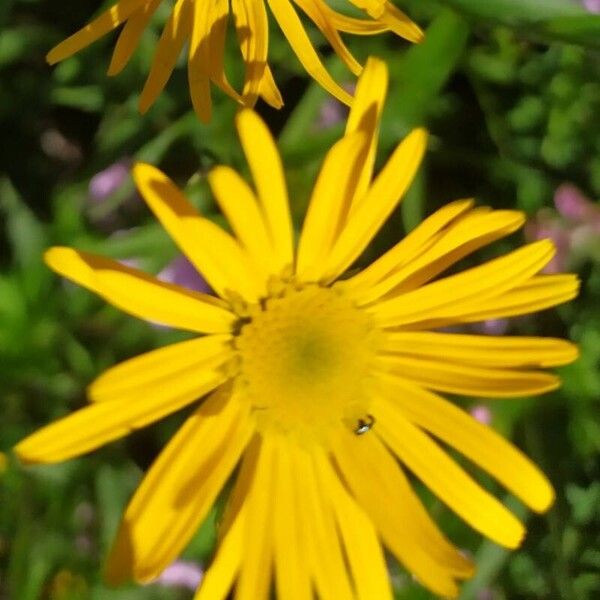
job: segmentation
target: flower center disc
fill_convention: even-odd
[[[241,361],[238,383],[241,396],[249,401],[256,418],[259,431],[284,433],[322,442],[332,427],[341,424],[352,427],[368,413],[368,382],[375,353],[376,331],[367,314],[354,306],[349,299],[334,289],[311,285],[300,289],[288,288],[282,296],[269,298],[242,328],[235,342]]]

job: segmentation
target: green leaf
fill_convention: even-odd
[[[576,16],[568,16],[550,20],[542,25],[541,31],[549,36],[566,41],[596,47],[600,47],[600,15],[580,15]]]
[[[590,14],[583,8],[582,3],[572,0],[488,0],[484,2],[477,0],[441,0],[441,2],[469,17],[478,20],[487,20],[520,29],[525,36],[536,38],[547,38],[596,47],[600,47],[600,16]]]
[[[535,23],[550,19],[568,16],[585,15],[586,11],[579,3],[571,0],[447,0],[439,0],[443,3],[466,15],[479,19],[492,20],[505,24],[515,26]]]
[[[449,10],[443,10],[427,29],[425,43],[411,47],[400,60],[390,64],[391,93],[387,103],[387,111],[384,115],[384,121],[381,131],[381,143],[383,147],[394,144],[410,129],[416,126],[425,124],[434,104],[439,97],[439,93],[458,66],[466,46],[469,34],[469,26],[461,16]]]
[[[0,180],[0,211],[6,216],[6,230],[17,265],[23,268],[27,268],[40,263],[40,258],[46,244],[46,235],[42,225],[22,199],[12,184],[6,177]]]

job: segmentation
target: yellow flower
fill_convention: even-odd
[[[576,296],[578,285],[575,275],[538,275],[555,253],[550,240],[536,242],[472,268],[431,281],[464,256],[519,229],[524,219],[520,211],[474,208],[471,200],[455,201],[438,211],[357,275],[341,276],[360,256],[407,189],[426,149],[426,133],[416,129],[396,148],[379,174],[372,180],[378,125],[387,85],[385,64],[371,58],[360,80],[344,137],[328,152],[318,176],[296,249],[281,161],[265,124],[248,108],[237,116],[237,127],[256,187],[252,188],[232,169],[219,165],[209,175],[210,186],[233,231],[233,236],[199,214],[167,177],[151,165],[139,164],[133,169],[138,188],[158,219],[218,294],[217,298],[179,288],[107,259],[66,248],[52,248],[45,257],[53,269],[133,315],[204,335],[129,360],[103,373],[89,388],[91,405],[31,435],[15,448],[21,460],[31,463],[50,463],[82,454],[195,402],[208,393],[151,467],[127,509],[108,562],[109,581],[150,581],[180,554],[233,473],[234,483],[221,525],[220,543],[195,600],[222,600],[236,584],[236,599],[267,600],[272,581],[279,600],[309,600],[313,585],[322,600],[392,600],[382,549],[384,545],[422,584],[441,596],[457,596],[457,581],[472,576],[473,566],[439,531],[408,482],[405,467],[476,530],[507,548],[517,548],[525,533],[522,523],[444,452],[438,441],[451,447],[483,469],[535,511],[546,511],[554,499],[549,481],[519,450],[436,392],[497,398],[544,393],[559,386],[558,377],[542,369],[575,360],[578,350],[569,342],[551,338],[478,336],[438,331],[443,326],[525,314],[564,302]]]
[[[211,115],[210,81],[242,105],[252,108],[260,95],[272,107],[281,108],[283,101],[267,63],[268,41],[268,18],[263,0],[231,0],[231,8],[228,0],[176,0],[169,19],[161,35],[150,72],[140,98],[140,112],[146,112],[166,85],[184,45],[189,41],[188,75],[191,98],[199,118],[207,122]],[[423,38],[423,32],[412,21],[388,0],[350,0],[352,4],[366,13],[371,19],[356,19],[335,11],[323,0],[293,0],[296,4],[318,28],[343,62],[357,76],[363,69],[341,39],[340,33],[371,35],[391,31],[408,40],[419,43]],[[109,76],[118,74],[128,63],[153,15],[161,4],[161,0],[119,0],[115,5],[50,51],[47,57],[49,63],[54,64],[74,54],[123,24],[108,71]],[[335,82],[323,65],[308,36],[294,7],[290,0],[266,0],[272,13],[306,71],[328,91],[346,104],[351,104],[351,96]],[[230,9],[233,16],[237,36],[246,70],[245,81],[241,95],[230,84],[224,70],[224,48]]]

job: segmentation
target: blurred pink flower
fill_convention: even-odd
[[[490,425],[492,421],[492,412],[487,406],[481,405],[475,405],[469,411],[472,416],[478,421],[486,425]]]
[[[477,332],[487,335],[501,335],[505,334],[508,329],[509,325],[508,319],[489,319],[477,324],[476,329]]]
[[[159,577],[149,583],[158,584],[167,587],[179,587],[194,590],[199,586],[203,576],[203,570],[194,562],[180,560],[174,562],[163,571]]]
[[[556,255],[543,271],[547,273],[563,272],[572,267],[572,263],[583,258],[593,257],[592,243],[597,240],[600,233],[600,206],[589,199],[576,187],[570,184],[563,184],[556,189],[554,197],[555,210],[545,208],[541,210],[525,225],[525,236],[532,241],[547,238],[553,241],[557,249]]]
[[[568,220],[578,223],[586,221],[596,221],[600,222],[600,207],[591,201],[576,187],[570,184],[562,184],[556,191],[554,197],[554,203],[557,210],[562,217]]]
[[[109,197],[117,191],[125,182],[129,176],[130,172],[130,160],[123,159],[111,165],[91,178],[88,189],[91,200],[101,201]]]
[[[348,114],[348,108],[340,102],[334,98],[328,97],[321,105],[315,124],[315,130],[327,129],[338,124],[344,123]],[[355,92],[355,84],[347,83],[342,86],[346,91],[352,94]]]
[[[167,283],[171,283],[189,289],[205,293],[212,293],[211,288],[185,256],[179,255],[168,264],[163,269],[158,275],[158,279]]]
[[[600,0],[583,0],[583,4],[588,11],[591,12],[596,13],[600,13]]]

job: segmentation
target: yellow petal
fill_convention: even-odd
[[[241,97],[229,82],[225,72],[224,61],[226,50],[226,38],[228,26],[229,6],[229,0],[216,0],[207,4],[208,12],[208,42],[209,50],[208,71],[213,82],[228,95],[236,101],[241,103]],[[197,6],[203,3],[196,3],[195,11],[201,10]]]
[[[230,529],[234,524],[237,517],[240,513],[247,510],[247,501],[254,479],[262,438],[257,432],[248,445],[241,462],[238,473],[235,479],[232,490],[227,499],[217,532],[219,540],[224,539]]]
[[[271,71],[267,63],[264,71],[260,86],[260,95],[269,105],[277,109],[281,108],[284,104],[282,96],[276,84]]]
[[[146,353],[123,362],[109,369],[95,379],[88,389],[88,395],[91,401],[96,402],[116,400],[122,400],[124,395],[133,394],[143,395],[143,388],[153,387],[163,380],[176,378],[179,372],[186,373],[191,369],[212,369],[225,362],[234,355],[230,344],[232,337],[228,335],[212,335],[178,343]]]
[[[194,600],[225,600],[231,590],[242,561],[242,557],[247,550],[244,537],[244,530],[247,517],[247,509],[245,504],[236,516],[235,520],[217,549],[215,558],[203,577],[202,583],[194,596]]]
[[[374,403],[373,410],[377,417],[377,433],[405,465],[446,504],[474,528],[497,543],[510,548],[519,547],[525,532],[523,525],[497,500],[482,488],[429,437],[413,425],[398,411],[391,410],[388,402],[382,402],[378,399]]]
[[[267,0],[273,14],[294,52],[305,69],[322,87],[344,104],[351,105],[352,97],[340,86],[335,81],[324,67],[307,34],[298,16],[289,0]]]
[[[287,439],[277,439],[276,460],[273,496],[277,500],[274,504],[273,516],[275,577],[275,587],[278,600],[313,600],[309,573],[307,567],[308,559],[306,546],[302,544],[303,538],[300,531],[300,524],[297,504],[298,500],[298,482],[292,468],[291,454],[294,450]]]
[[[131,15],[125,23],[116,43],[108,70],[108,76],[114,76],[121,72],[128,63],[139,43],[142,35],[154,13],[160,4],[161,0],[151,0],[139,10]]]
[[[371,308],[379,324],[385,326],[405,325],[410,323],[441,316],[450,310],[461,311],[465,303],[476,301],[480,302],[488,298],[497,296],[526,281],[546,265],[554,254],[555,250],[550,240],[541,240],[518,249],[499,258],[491,260],[484,264],[428,284],[418,289],[378,303]]]
[[[143,319],[163,323],[176,328],[203,333],[228,333],[237,319],[235,315],[226,309],[226,305],[211,296],[159,281],[141,272],[105,258],[63,247],[56,247],[47,251],[44,256],[46,262],[53,270],[102,297],[113,305],[130,314]]]
[[[71,56],[100,38],[117,27],[129,18],[134,12],[142,7],[148,0],[121,0],[83,28],[59,44],[50,51],[46,58],[49,64],[54,64]]]
[[[194,2],[193,24],[188,63],[188,77],[192,102],[196,113],[203,122],[210,122],[212,107],[210,87],[210,80],[214,81],[223,91],[236,101],[241,103],[242,99],[229,82],[226,75],[224,66],[225,46],[229,8],[229,0],[216,0],[210,3]]]
[[[472,322],[490,319],[516,316],[540,311],[568,301],[576,297],[579,291],[580,283],[576,275],[570,274],[559,275],[542,275],[534,277],[500,296],[481,301],[474,301],[464,307],[463,313],[460,317],[461,322]]]
[[[448,204],[431,215],[422,222],[404,238],[379,258],[356,275],[339,283],[346,289],[350,289],[360,300],[363,305],[368,300],[363,300],[374,285],[406,264],[410,263],[414,260],[437,239],[439,233],[473,205],[473,200],[459,200]]]
[[[471,577],[473,573],[472,564],[446,539],[426,512],[395,460],[375,435],[356,436],[344,431],[334,443],[332,450],[336,462],[346,483],[379,532],[383,542],[402,564],[432,591],[443,597],[456,597],[458,589],[454,579]]]
[[[378,59],[371,57],[367,60],[365,68],[358,81],[354,101],[349,114],[346,127],[346,134],[362,130],[367,136],[369,141],[368,150],[364,158],[355,195],[346,210],[346,214],[350,214],[350,208],[356,208],[355,200],[360,200],[367,191],[372,178],[378,139],[379,125],[388,87],[388,72],[386,64]]]
[[[323,257],[327,255],[339,231],[341,222],[345,216],[341,213],[348,207],[355,192],[360,172],[359,166],[363,159],[367,141],[366,137],[361,131],[345,136],[330,149],[326,156],[314,187],[298,245],[296,272],[302,281],[316,281],[320,279]]]
[[[229,297],[233,291],[247,300],[255,301],[265,293],[264,284],[246,254],[236,241],[219,227],[207,219],[200,216],[170,179],[156,168],[146,164],[138,163],[134,168],[133,173],[136,184],[148,205],[172,238],[195,266],[205,277],[213,289],[223,297]]]
[[[383,33],[389,30],[388,26],[382,22],[369,19],[359,19],[347,16],[342,13],[335,11],[323,3],[323,8],[333,26],[339,31],[346,33],[351,33],[357,35],[374,35]]]
[[[422,30],[403,13],[389,2],[385,2],[381,0],[351,0],[352,4],[361,9],[378,22],[383,23],[391,30],[398,35],[409,41],[418,43],[424,40],[424,35]]]
[[[224,370],[203,370],[191,369],[186,373],[182,373],[180,377],[169,380],[146,391],[144,395],[132,395],[127,402],[116,405],[111,402],[102,402],[83,408],[32,434],[16,446],[15,451],[22,461],[28,463],[53,463],[84,454],[106,443],[122,437],[186,406],[214,389],[228,378]]]
[[[292,456],[292,471],[297,482],[297,497],[300,531],[307,549],[307,566],[312,572],[316,590],[321,600],[355,600],[342,548],[329,500],[316,476],[314,460],[305,449],[296,448]]]
[[[256,460],[256,465],[252,478],[251,487],[247,497],[243,500],[247,505],[248,516],[244,533],[245,545],[248,550],[244,554],[239,578],[237,583],[235,596],[236,600],[268,600],[272,573],[273,549],[273,529],[272,516],[276,499],[273,494],[274,472],[275,466],[274,445],[269,438],[265,437],[261,441]]]
[[[535,395],[551,391],[560,387],[560,380],[556,375],[540,371],[532,371],[488,368],[443,361],[437,358],[431,360],[398,354],[379,357],[378,364],[381,369],[430,389],[468,396],[498,398],[505,398]]]
[[[318,454],[316,458],[317,476],[334,512],[343,542],[349,565],[353,576],[357,600],[392,600],[393,596],[389,580],[389,576],[383,552],[374,527],[369,519],[343,487],[328,460]]]
[[[396,269],[394,273],[377,284],[365,296],[365,301],[378,299],[387,294],[394,295],[418,288],[472,252],[512,233],[523,225],[525,218],[522,212],[516,211],[490,211],[484,207],[473,210],[455,222],[413,260]]]
[[[146,582],[158,576],[181,552],[201,524],[236,465],[250,438],[252,429],[248,415],[238,400],[227,389],[216,392],[187,420],[156,460],[137,489],[126,510],[107,563],[106,576],[111,583],[119,584],[131,577],[139,582]]]
[[[391,2],[384,2],[384,10],[382,14],[379,18],[381,22],[386,24],[390,30],[407,40],[416,43],[421,43],[425,38],[423,31]]]
[[[495,478],[533,510],[540,512],[547,510],[554,500],[554,493],[552,487],[542,472],[520,451],[490,428],[482,424],[453,404],[436,395],[396,378],[387,378],[380,383],[385,386],[381,401],[388,403],[387,410],[399,410],[415,424],[425,429],[461,453]]]
[[[177,0],[175,5],[162,33],[155,53],[151,69],[139,99],[139,111],[144,114],[152,105],[165,86],[173,71],[184,44],[190,36],[192,23],[192,9],[191,0]]]
[[[275,258],[280,270],[293,265],[293,233],[287,191],[282,163],[275,142],[264,122],[252,110],[241,110],[236,117],[236,124],[243,150],[249,165],[255,184],[260,204],[275,252]]]
[[[550,367],[570,363],[578,357],[577,347],[568,341],[552,338],[495,336],[459,334],[435,332],[396,332],[387,334],[383,343],[384,350],[446,362],[459,363],[499,368],[514,367]]]
[[[213,193],[221,209],[225,215],[233,231],[254,262],[263,272],[276,274],[278,265],[272,260],[274,251],[263,215],[260,210],[256,196],[246,182],[231,168],[224,166],[217,166],[208,174],[208,180]]]
[[[189,46],[188,67],[188,80],[192,104],[199,119],[206,124],[210,121],[212,112],[212,105],[210,85],[210,65],[211,57],[209,43],[211,27],[209,20],[211,12],[209,3],[201,2],[193,2],[190,12],[191,28],[191,38]]]
[[[325,260],[324,275],[328,280],[332,280],[345,270],[363,251],[396,206],[410,185],[425,152],[427,135],[423,129],[416,129],[398,146],[367,192],[357,203],[344,228],[340,234],[330,254]]]
[[[314,23],[328,41],[338,56],[351,72],[355,75],[360,75],[362,68],[361,66],[344,43],[340,35],[333,25],[326,10],[323,9],[324,3],[320,0],[294,0],[296,5],[300,7],[305,13]]]
[[[263,2],[257,2],[253,0],[232,0],[231,5],[235,20],[236,31],[245,65],[245,79],[242,100],[243,104],[248,107],[253,107],[257,100],[263,78],[267,60],[268,42],[269,31],[267,14]]]

